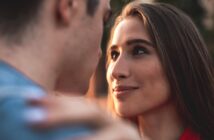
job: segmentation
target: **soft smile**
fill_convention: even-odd
[[[138,87],[132,86],[115,86],[113,89],[113,93],[116,97],[120,97],[132,92],[133,92],[133,91],[138,89]]]

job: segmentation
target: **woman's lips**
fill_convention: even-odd
[[[117,86],[113,88],[113,94],[117,97],[121,97],[132,92],[133,92],[133,91],[138,89],[138,87],[134,86]]]

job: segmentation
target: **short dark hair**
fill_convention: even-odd
[[[39,9],[43,1],[44,0],[18,0],[20,1],[14,0],[0,0],[0,35],[1,35],[7,38],[13,38],[20,35],[18,35],[18,34],[23,32],[29,23],[33,23],[37,18],[34,18],[38,15]]]
[[[2,36],[6,38],[10,41],[15,39],[16,41],[19,40],[23,33],[29,25],[30,24],[36,23],[36,21],[37,21],[40,9],[43,3],[43,0],[0,0],[0,36]],[[92,16],[94,15],[99,4],[99,0],[87,0],[87,13]]]

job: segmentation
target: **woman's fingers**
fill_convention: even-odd
[[[134,126],[127,122],[122,121],[113,119],[110,115],[99,107],[99,106],[83,97],[47,97],[42,99],[33,99],[29,101],[30,104],[38,109],[36,112],[44,115],[43,120],[41,119],[35,123],[31,123],[35,126],[41,128],[46,128],[55,127],[61,125],[69,125],[82,124],[91,126],[97,128],[94,134],[90,136],[79,138],[76,140],[96,140],[100,139],[105,140],[141,140],[137,130]]]
[[[99,108],[96,104],[91,102],[83,97],[45,97],[47,98],[32,100],[31,99],[30,104],[37,107],[42,108],[47,112],[45,117],[43,118],[46,119],[40,122],[37,121],[35,125],[45,127],[50,127],[62,125],[67,124],[80,124],[78,123],[91,125],[95,127],[100,127],[105,124],[109,123],[111,117],[109,117],[107,113]]]

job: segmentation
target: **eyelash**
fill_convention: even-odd
[[[138,56],[149,54],[149,52],[147,48],[140,46],[134,46],[133,49],[130,50],[130,54],[134,57],[140,57]],[[120,55],[119,51],[115,50],[112,50],[110,53],[111,59],[114,61],[116,61],[119,55]]]
[[[131,53],[133,56],[137,56],[145,54],[149,54],[149,52],[147,48],[140,46],[134,46],[132,50],[131,49]]]
[[[116,60],[118,57],[119,56],[119,52],[115,50],[112,50],[110,54],[112,60],[115,61],[116,61]]]

